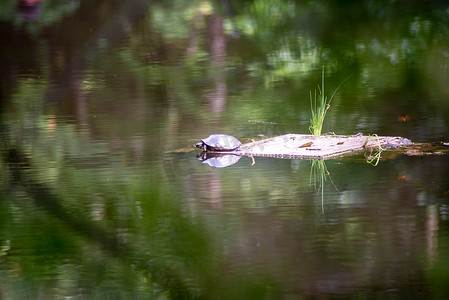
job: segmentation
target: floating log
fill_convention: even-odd
[[[285,158],[308,159],[328,159],[334,157],[361,151],[368,149],[382,150],[412,145],[412,142],[408,139],[400,137],[382,136],[366,136],[361,134],[352,136],[336,135],[324,135],[317,137],[312,135],[298,134],[287,134],[247,143],[240,146],[239,150],[227,152],[230,153],[251,156],[264,156]]]

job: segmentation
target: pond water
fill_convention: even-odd
[[[415,142],[449,141],[449,5],[444,1],[289,1],[267,0],[241,1],[123,1],[40,0],[34,1],[5,1],[0,4],[0,101],[0,299],[168,299],[189,298],[218,299],[391,298],[446,298],[449,293],[449,159],[448,155],[412,156],[383,152],[376,166],[367,162],[366,153],[324,161],[244,157],[228,168],[213,168],[197,159],[193,144],[213,133],[229,133],[244,142],[285,133],[308,133],[310,124],[310,92],[321,89],[321,77],[324,66],[325,93],[329,98],[339,85],[325,119],[323,132],[403,136]]]

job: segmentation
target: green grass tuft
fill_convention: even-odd
[[[342,82],[333,93],[329,99],[325,95],[325,90],[324,67],[323,65],[322,76],[322,82],[321,86],[322,87],[318,86],[318,93],[316,89],[313,94],[310,90],[311,120],[310,118],[311,125],[309,128],[310,132],[315,136],[321,136],[324,120],[327,112],[330,107],[331,102],[336,93],[342,85],[349,77]]]

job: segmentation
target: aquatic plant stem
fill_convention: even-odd
[[[381,158],[381,153],[385,150],[381,145],[380,139],[379,138],[377,134],[373,134],[368,136],[364,146],[368,143],[370,139],[374,139],[375,137],[374,143],[375,141],[375,146],[371,148],[370,154],[366,157],[366,162],[374,166],[377,166]],[[376,148],[376,150],[373,149]]]

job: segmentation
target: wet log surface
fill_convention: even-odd
[[[334,135],[323,136],[317,137],[312,135],[298,134],[287,134],[283,135],[255,141],[241,145],[239,149],[233,151],[219,152],[237,155],[278,157],[283,158],[310,159],[327,159],[339,156],[348,155],[370,149],[378,151],[390,150],[394,149],[403,152],[408,155],[417,155],[440,154],[448,153],[449,148],[446,143],[439,143],[417,144],[413,143],[408,139],[400,137],[384,136],[376,136],[356,135],[352,136]]]

